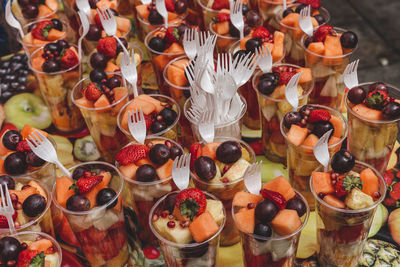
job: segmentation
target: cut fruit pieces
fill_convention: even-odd
[[[168,161],[164,164],[156,169],[156,173],[160,180],[166,179],[170,177],[171,177],[172,171],[172,166],[174,161],[172,159],[168,159]]]
[[[334,207],[338,208],[343,209],[345,208],[345,204],[339,199],[332,195],[326,195],[323,199],[326,203]]]
[[[323,62],[324,65],[328,65],[330,66],[335,65],[339,65],[342,63],[343,57],[342,59],[343,52],[340,40],[340,36],[339,35],[335,36],[327,34],[324,44],[325,48]]]
[[[216,233],[218,232],[219,228],[216,222],[210,212],[206,211],[205,212],[201,214],[196,218],[193,221],[189,226],[190,233],[192,234],[194,240],[199,243],[204,241],[211,237]]]
[[[319,55],[323,56],[322,55],[324,54],[325,48],[324,44],[321,42],[314,42],[309,44],[308,49],[309,50],[318,55],[316,55],[315,55],[311,53],[307,52],[307,57],[308,63],[309,65],[313,65],[319,61],[321,57],[320,56],[316,56]]]
[[[207,198],[207,202],[206,211],[210,212],[217,224],[220,225],[225,217],[224,214],[223,210],[224,208],[222,202],[218,200],[208,199]]]
[[[252,234],[254,233],[255,221],[255,209],[251,209],[243,208],[234,214],[236,227],[241,231],[245,233]]]
[[[330,173],[324,172],[312,172],[312,185],[314,190],[317,195],[320,193],[329,194],[334,192],[334,189],[332,185],[331,180]]]
[[[373,120],[380,120],[382,117],[382,112],[378,110],[372,109],[368,107],[364,104],[357,104],[351,109],[360,116],[366,119]]]
[[[308,130],[307,128],[303,128],[297,125],[293,124],[292,124],[290,129],[287,134],[287,138],[293,145],[298,146],[303,143],[308,134]]]
[[[313,81],[312,80],[312,73],[310,68],[300,68],[296,69],[296,72],[298,73],[302,72],[299,82],[300,83],[304,83]]]
[[[202,156],[206,156],[214,160],[216,159],[216,153],[217,149],[221,143],[219,142],[214,142],[212,143],[207,143],[202,149]]]
[[[372,197],[374,197],[374,193],[377,192],[379,193],[379,179],[375,174],[373,170],[369,168],[367,168],[360,172],[360,179],[362,182],[362,192],[363,192],[371,196]]]
[[[300,219],[296,210],[284,209],[279,211],[277,215],[275,216],[271,222],[271,225],[274,231],[281,236],[288,235],[294,232],[300,227],[302,223]]]
[[[122,175],[130,179],[135,179],[136,173],[136,172],[139,167],[133,163],[126,165],[121,165],[118,167],[120,172],[122,173]]]
[[[232,204],[234,206],[243,207],[247,207],[249,203],[253,203],[256,204],[262,200],[263,200],[263,197],[259,195],[252,194],[247,192],[239,192],[235,194]]]
[[[341,138],[343,134],[343,122],[339,117],[332,115],[329,121],[330,121],[334,127],[333,137]]]
[[[76,193],[73,189],[68,189],[74,184],[73,180],[68,177],[64,176],[62,177],[57,177],[56,180],[56,199],[60,206],[66,208],[66,203],[69,197],[70,197]]]
[[[319,138],[313,134],[311,134],[307,136],[307,137],[304,141],[302,145],[302,146],[304,153],[310,154],[313,153],[313,149],[317,142],[318,142]]]
[[[285,177],[281,176],[279,176],[270,181],[263,184],[262,188],[280,193],[285,199],[287,201],[294,197],[296,194],[294,190],[290,184]]]

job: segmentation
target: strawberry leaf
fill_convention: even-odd
[[[43,250],[41,253],[36,255],[31,261],[29,265],[29,267],[44,267],[45,263],[45,256]]]
[[[180,208],[181,214],[182,216],[186,215],[189,216],[191,221],[193,221],[194,216],[198,213],[200,207],[199,206],[195,199],[186,199],[180,203]]]
[[[343,187],[346,191],[350,192],[353,188],[358,188],[361,190],[362,190],[362,186],[363,182],[361,181],[359,177],[352,175],[346,175],[346,176],[343,181]]]

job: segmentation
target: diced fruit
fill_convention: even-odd
[[[171,176],[173,161],[172,159],[168,159],[168,161],[164,164],[156,169],[157,176],[158,176],[160,180],[166,179],[170,177],[172,177]]]
[[[334,191],[331,181],[330,173],[324,172],[312,172],[312,185],[314,190],[317,195],[320,193],[327,194],[333,193]]]
[[[31,133],[32,135],[34,131],[38,131],[46,137],[48,136],[48,133],[39,129],[37,129],[29,125],[25,125],[22,129],[21,131],[21,135],[23,139],[24,139],[28,138]]]
[[[37,16],[37,18],[42,18],[47,16],[53,12],[54,11],[45,5],[39,5],[39,12]]]
[[[313,134],[311,134],[307,136],[307,137],[304,141],[302,145],[304,153],[309,153],[309,154],[313,153],[313,149],[317,142],[318,142],[319,138]]]
[[[169,81],[173,84],[180,87],[185,87],[188,83],[188,81],[185,75],[185,74],[184,70],[173,65],[170,65],[167,69],[167,76]]]
[[[136,171],[136,170],[140,167],[134,164],[136,163],[132,163],[124,166],[122,165],[119,166],[119,170],[122,174],[124,176],[130,179],[135,179]]]
[[[115,16],[115,18],[117,25],[117,29],[121,32],[128,32],[130,31],[131,23],[129,19],[128,18],[124,18],[119,16]]]
[[[327,195],[323,198],[323,202],[324,201],[328,204],[334,207],[342,209],[345,208],[345,204],[339,199],[332,195]]]
[[[94,106],[97,110],[96,109],[97,113],[101,113],[106,111],[110,109],[108,109],[106,108],[110,106],[110,103],[107,96],[104,94],[102,94],[96,101],[94,104]]]
[[[290,129],[287,134],[287,138],[293,145],[298,146],[303,143],[308,134],[308,130],[307,128],[303,128],[297,125],[293,124],[292,124]]]
[[[360,172],[360,178],[363,184],[362,185],[362,192],[363,192],[373,197],[375,192],[379,192],[379,180],[377,176],[375,174],[372,169],[368,168],[367,168]]]
[[[146,20],[148,20],[148,18],[150,11],[148,8],[148,5],[138,5],[136,6],[136,10],[138,14],[139,16],[140,14],[140,17]]]
[[[157,232],[161,234],[166,239],[179,244],[187,244],[191,242],[192,241],[192,237],[188,227],[183,228],[179,226],[180,222],[175,220],[171,220],[167,218],[162,218],[160,215],[157,220],[153,221],[153,225]],[[175,226],[173,228],[169,228],[167,223],[171,221],[174,222]]]
[[[193,220],[193,221],[189,226],[190,233],[192,234],[194,240],[199,243],[204,241],[213,236],[219,229],[219,228],[216,222],[210,212],[206,211]]]
[[[56,199],[60,206],[64,207],[65,209],[67,200],[73,195],[76,193],[73,189],[68,189],[74,184],[73,180],[65,176],[61,177],[57,177],[56,180]]]
[[[345,203],[348,208],[355,210],[366,208],[371,206],[375,203],[371,196],[368,195],[364,193],[359,189],[357,188],[353,188],[349,194],[347,196],[345,200]]]
[[[102,181],[85,194],[85,196],[89,199],[91,208],[93,208],[96,204],[96,199],[98,192],[102,189],[107,187],[111,179],[111,173],[107,172],[103,172],[103,173],[99,174],[103,176]]]
[[[297,73],[302,72],[302,74],[300,78],[299,83],[304,83],[313,81],[312,80],[312,73],[310,68],[300,68],[296,69],[296,71]]]
[[[263,184],[262,188],[280,193],[285,199],[287,201],[295,196],[296,194],[294,190],[290,184],[285,177],[281,176],[279,176],[270,181]]]
[[[60,31],[53,28],[54,29],[51,29],[48,33],[47,40],[50,41],[55,41],[63,38],[66,33],[64,31]]]
[[[241,209],[240,208],[239,212],[235,213],[235,223],[237,228],[241,231],[245,233],[251,234],[254,232],[255,222],[255,209],[247,209],[246,207]]]
[[[271,225],[274,231],[281,236],[288,235],[294,232],[300,227],[302,223],[297,213],[297,211],[288,209],[283,209],[278,212],[278,213],[271,222]]]
[[[251,203],[257,204],[259,201],[263,200],[263,197],[259,195],[252,194],[247,192],[239,192],[235,194],[232,204],[233,206],[246,207],[247,207],[248,204]]]
[[[276,61],[283,57],[284,49],[284,37],[285,37],[283,33],[279,31],[275,31],[274,34],[274,49],[271,51],[272,55],[274,61]]]
[[[32,250],[34,250],[46,252],[46,251],[53,246],[52,242],[49,239],[43,238],[29,244],[28,248]]]
[[[39,193],[39,194],[43,196],[46,200],[47,202],[47,195],[45,191],[39,183],[34,180],[33,180],[29,182],[28,185],[35,188]]]
[[[337,65],[341,64],[342,60],[343,59],[339,56],[343,55],[343,52],[342,47],[340,41],[340,36],[327,35],[324,43],[325,49],[324,53],[325,57],[323,59],[323,64],[326,65]],[[332,58],[335,57],[337,58]]]
[[[152,97],[144,94],[140,95],[135,99],[140,99],[153,104],[155,107],[156,112],[160,112],[165,108],[163,103],[155,98]]]
[[[222,202],[218,200],[207,199],[207,202],[206,211],[210,212],[217,224],[220,225],[225,217],[224,214],[223,210],[224,208]]]
[[[216,159],[216,153],[218,146],[222,143],[216,142],[212,142],[214,143],[207,143],[204,147],[203,145],[202,152],[202,156],[206,156],[214,160]]]
[[[22,190],[9,190],[10,194],[11,194],[15,193],[13,194],[17,195],[18,199],[19,202],[22,203],[30,196],[34,194],[39,194],[39,193],[36,188],[32,187],[29,187]]]
[[[323,55],[324,55],[325,49],[324,43],[320,42],[313,42],[308,46],[308,50],[309,50],[314,53],[317,54],[315,55],[311,53],[307,53],[308,64],[311,65],[313,65],[318,62],[321,57],[317,56],[317,55]]]
[[[341,138],[343,133],[343,124],[342,120],[338,117],[333,115],[331,115],[331,117],[329,121],[331,122],[334,128],[333,136],[339,138]]]
[[[235,181],[242,178],[246,170],[250,165],[250,163],[242,158],[239,159],[239,160],[235,162],[223,176],[223,179],[226,178],[231,182]]]
[[[380,120],[382,117],[382,112],[379,110],[372,109],[368,107],[364,104],[358,104],[353,107],[352,110],[360,116],[367,119],[372,120]]]
[[[282,18],[281,23],[287,26],[293,27],[294,26],[298,23],[299,19],[299,13],[291,13],[286,16],[287,17]]]

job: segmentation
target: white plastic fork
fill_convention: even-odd
[[[313,27],[310,15],[311,11],[311,7],[312,6],[308,5],[300,11],[299,21],[299,25],[302,31],[308,35],[308,36],[312,36],[313,34]]]
[[[283,10],[286,10],[287,8],[287,0],[283,0]]]
[[[206,143],[210,143],[213,142],[215,133],[214,124],[214,111],[215,110],[211,109],[203,112],[201,116],[200,121],[198,126],[200,135],[205,142],[206,140]],[[211,107],[214,105],[210,105]]]
[[[29,135],[30,136],[26,139],[28,144],[31,149],[37,156],[43,160],[57,165],[57,166],[66,176],[71,177],[72,177],[70,172],[62,165],[58,159],[58,157],[56,151],[54,147],[51,143],[43,134],[36,130],[35,130]]]
[[[240,35],[240,39],[243,39],[244,37],[244,22],[242,10],[243,4],[242,0],[236,0],[235,2],[231,1],[230,4],[230,19],[235,28],[237,28],[239,31]]]
[[[0,183],[0,191],[1,197],[0,210],[0,215],[2,215],[6,217],[8,223],[9,229],[11,234],[14,234],[16,232],[14,222],[12,218],[13,215],[15,211],[14,210],[9,191],[7,183]],[[4,186],[4,190],[3,192],[3,188]]]
[[[134,50],[133,47],[130,51],[130,55],[125,53],[122,55],[121,64],[121,71],[124,78],[132,85],[133,89],[133,94],[135,98],[138,96],[137,82],[137,78],[138,78],[134,54]]]
[[[322,136],[319,139],[313,149],[313,152],[315,157],[319,163],[324,166],[324,171],[327,172],[329,164],[330,158],[328,146],[328,142],[331,134],[333,130],[331,129]]]
[[[79,10],[83,12],[87,17],[90,22],[91,14],[91,9],[88,0],[76,0],[76,4]]]
[[[259,58],[258,56],[251,53],[250,53],[244,57],[238,58],[240,59],[237,64],[234,64],[234,67],[231,72],[230,71],[231,75],[235,80],[238,87],[239,87],[245,84],[250,78],[254,72],[257,66]]]
[[[151,0],[141,0],[142,4],[147,5],[148,5],[153,1]]]
[[[256,48],[256,55],[257,55],[259,59],[258,61],[258,65],[262,72],[265,73],[270,72],[273,62],[271,53],[268,47],[266,46],[263,46]]]
[[[357,71],[359,62],[359,59],[356,60],[348,64],[345,69],[343,75],[344,83],[347,88],[350,89],[354,87],[358,86],[359,82],[358,81],[358,75]]]
[[[131,110],[128,111],[128,127],[131,134],[136,141],[142,144],[144,144],[146,137],[146,125],[143,113],[141,107],[138,114],[138,112],[137,108],[135,111]]]
[[[186,189],[188,187],[190,178],[190,163],[191,155],[192,154],[189,153],[176,157],[173,163],[171,171],[172,177],[175,184],[179,189],[180,190]]]
[[[83,31],[78,41],[78,54],[81,59],[83,58],[82,49],[82,42],[84,37],[85,37],[89,30],[90,26],[88,18],[83,11],[79,10],[78,13],[78,14],[80,18]],[[80,78],[82,75],[82,64],[79,64],[79,70]]]
[[[302,72],[300,72],[296,74],[290,79],[285,88],[285,95],[286,99],[293,108],[294,111],[297,111],[298,105],[299,104],[298,91],[297,86],[298,88],[298,83],[302,74]]]
[[[262,161],[258,162],[256,162],[247,168],[244,174],[244,183],[248,192],[253,193],[251,194],[259,195],[262,187],[261,175],[261,171]]]
[[[193,60],[195,57],[197,53],[197,44],[196,44],[198,37],[197,38],[198,32],[196,29],[190,28],[191,29],[186,29],[184,34],[183,41],[183,46],[186,54],[190,60]]]
[[[168,13],[165,4],[165,0],[156,0],[156,9],[160,15],[164,18],[164,27],[167,28],[168,28]]]
[[[5,16],[6,20],[9,25],[17,29],[19,32],[21,36],[21,39],[23,39],[24,35],[24,33],[21,25],[17,19],[16,21],[16,19],[11,11],[11,0],[8,0],[6,5],[6,9]]]

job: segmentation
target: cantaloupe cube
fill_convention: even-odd
[[[124,166],[122,165],[119,166],[119,170],[122,174],[125,177],[129,179],[135,179],[137,169],[140,167],[133,163],[129,164]]]
[[[233,206],[246,207],[249,203],[253,203],[256,204],[262,200],[263,200],[263,197],[259,195],[252,194],[248,192],[239,192],[235,194],[232,204]]]
[[[53,28],[54,29],[51,29],[48,33],[47,40],[52,41],[54,41],[64,38],[66,34],[66,32],[57,30]]]
[[[295,196],[296,194],[294,190],[286,178],[282,176],[279,176],[270,181],[267,182],[262,185],[262,188],[280,193],[285,199],[287,201]]]
[[[48,137],[48,133],[42,130],[38,129],[26,124],[22,129],[20,135],[21,133],[22,138],[25,139],[29,137],[29,135],[33,134],[34,131],[38,131],[39,132],[46,137]]]
[[[49,239],[43,238],[38,240],[37,240],[29,244],[28,249],[32,250],[36,250],[40,252],[42,251],[45,252],[48,251],[46,250],[53,246],[53,244]]]
[[[272,51],[271,51],[273,59],[274,62],[279,60],[279,59],[283,57],[284,51],[284,33],[283,33],[279,31],[275,31],[274,34],[274,47]]]
[[[148,5],[137,5],[136,8],[136,10],[139,16],[145,20],[146,20],[147,22],[148,18],[150,12],[148,8]]]
[[[328,146],[332,146],[330,145],[336,144],[336,145],[328,149],[331,151],[335,151],[336,152],[340,149],[340,145],[338,144],[340,140],[340,138],[333,136],[332,135],[328,142]]]
[[[345,204],[339,199],[332,195],[326,195],[323,199],[326,203],[334,207],[342,209],[345,208]]]
[[[281,236],[289,235],[290,234],[296,231],[302,224],[301,220],[300,219],[296,210],[286,209],[282,209],[284,210],[280,210],[270,223],[274,231]]]
[[[282,18],[280,22],[285,25],[291,27],[293,27],[298,24],[299,18],[299,13],[291,13],[286,16],[287,17]]]
[[[288,134],[287,132],[287,137],[288,141],[292,143],[293,145],[298,146],[303,143],[308,133],[308,129],[306,128],[304,128],[294,124],[292,124],[290,129],[289,130]]]
[[[50,9],[53,11],[54,11],[58,10],[58,5],[59,7],[58,1],[54,0],[45,0],[45,5]],[[38,17],[39,19],[39,16]]]
[[[313,65],[319,61],[322,57],[318,56],[319,55],[323,56],[325,49],[325,47],[323,42],[313,42],[309,44],[308,49],[310,51],[318,55],[315,55],[309,52],[307,52],[307,57],[308,63],[309,65]]]
[[[165,51],[165,53],[176,54],[182,54],[184,53],[184,49],[183,48],[179,43],[175,42]]]
[[[185,73],[183,69],[173,65],[170,65],[167,69],[167,76],[169,81],[173,84],[180,87],[184,87],[187,86],[188,82],[187,77],[186,79]]]
[[[45,61],[45,60],[41,55],[37,55],[39,56],[33,58],[32,61],[32,66],[34,70],[37,70],[42,71],[42,66]]]
[[[185,66],[187,66],[189,63],[189,59],[187,58],[183,58],[178,60],[177,60],[172,63],[172,65],[183,70],[184,70]]]
[[[159,112],[164,109],[164,104],[166,103],[163,103],[157,99],[148,95],[144,94],[140,95],[137,98],[141,99],[147,102],[151,103],[155,106],[156,112]]]
[[[334,127],[333,137],[341,138],[343,134],[343,123],[342,119],[334,115],[331,115],[330,121]]]
[[[371,168],[367,168],[360,172],[360,178],[363,183],[362,186],[362,192],[363,192],[369,195],[374,198],[374,194],[375,192],[379,192],[379,179]]]
[[[340,40],[340,36],[337,36],[327,35],[324,43],[325,49],[324,53],[325,57],[323,59],[323,64],[326,65],[332,66],[333,65],[340,65],[342,62],[342,57],[343,53],[341,44]],[[334,57],[336,58],[331,58]]]
[[[68,177],[64,176],[62,177],[57,177],[56,180],[56,189],[55,194],[56,200],[59,204],[61,206],[65,208],[66,208],[66,203],[69,197],[70,197],[76,193],[73,189],[68,189],[74,184],[73,180]]]
[[[199,243],[204,241],[211,237],[218,232],[219,228],[216,222],[210,212],[206,211],[193,220],[193,221],[189,226],[190,233],[191,233],[194,240]]]
[[[255,209],[248,209],[245,207],[241,209],[240,208],[239,212],[235,213],[234,217],[235,219],[235,224],[238,229],[242,232],[245,233],[252,234],[254,233],[255,221]]]
[[[43,196],[46,200],[47,202],[47,194],[43,187],[37,182],[37,181],[33,180],[29,182],[28,185],[35,188],[39,193],[39,194]]]
[[[18,202],[23,203],[30,195],[35,194],[39,194],[40,192],[34,187],[30,187],[22,190],[9,190],[9,193],[17,195],[18,199]]]
[[[304,83],[313,81],[312,80],[312,73],[310,68],[300,68],[296,69],[296,72],[302,72],[302,74],[300,78],[299,83]]]
[[[251,36],[247,36],[249,37],[244,37],[244,38],[240,40],[240,49],[242,50],[246,50],[245,45],[248,40],[252,38]]]
[[[313,149],[317,142],[318,142],[319,138],[313,134],[311,134],[307,136],[307,137],[304,141],[302,145],[303,150],[304,152],[309,154],[313,153]]]
[[[51,9],[47,6],[42,4],[38,6],[39,11],[37,16],[38,20],[39,18],[43,18],[46,17],[52,13],[53,13],[53,10]]]
[[[172,22],[174,20],[178,18],[178,14],[177,13],[169,12],[168,13],[168,22]]]
[[[126,87],[116,87],[114,88],[113,89],[115,102],[120,102],[112,108],[114,110],[117,112],[125,105],[128,100],[128,91]]]
[[[215,142],[211,143],[207,143],[202,149],[202,156],[206,156],[214,160],[215,158],[216,160],[216,153],[217,149],[221,143],[219,142]]]
[[[107,187],[111,179],[111,173],[109,172],[102,172],[104,173],[99,174],[103,176],[102,181],[94,187],[88,192],[84,194],[89,200],[90,202],[90,208],[92,208],[96,206],[96,198],[99,191]]]
[[[168,159],[168,161],[164,164],[156,169],[156,173],[160,180],[166,179],[170,177],[171,177],[173,161],[172,159]]]
[[[312,185],[314,190],[316,194],[322,193],[327,194],[333,193],[334,191],[334,189],[331,182],[331,178],[330,173],[326,172],[312,172]]]
[[[381,120],[382,116],[382,111],[378,110],[372,109],[368,107],[364,104],[356,104],[352,109],[353,111],[363,118],[370,120]]]
[[[86,98],[86,96],[85,98],[84,96],[80,98],[75,100],[76,103],[80,106],[88,108],[92,108],[94,107],[94,103]]]
[[[102,113],[110,110],[110,103],[106,95],[104,94],[99,98],[98,98],[94,104],[94,106],[97,110],[95,111],[98,113]]]
[[[214,23],[212,26],[214,31],[215,32],[220,35],[224,35],[229,33],[229,21],[225,21],[223,22]]]
[[[109,60],[107,63],[107,64],[104,70],[106,72],[116,72],[120,70],[120,67],[115,64]]]
[[[153,58],[153,61],[157,68],[162,71],[166,66],[169,63],[170,59],[167,55],[160,54],[162,55],[158,55]]]
[[[123,17],[115,16],[115,18],[117,25],[117,29],[121,32],[125,32],[123,33],[129,32],[131,27],[131,23],[129,19]]]

